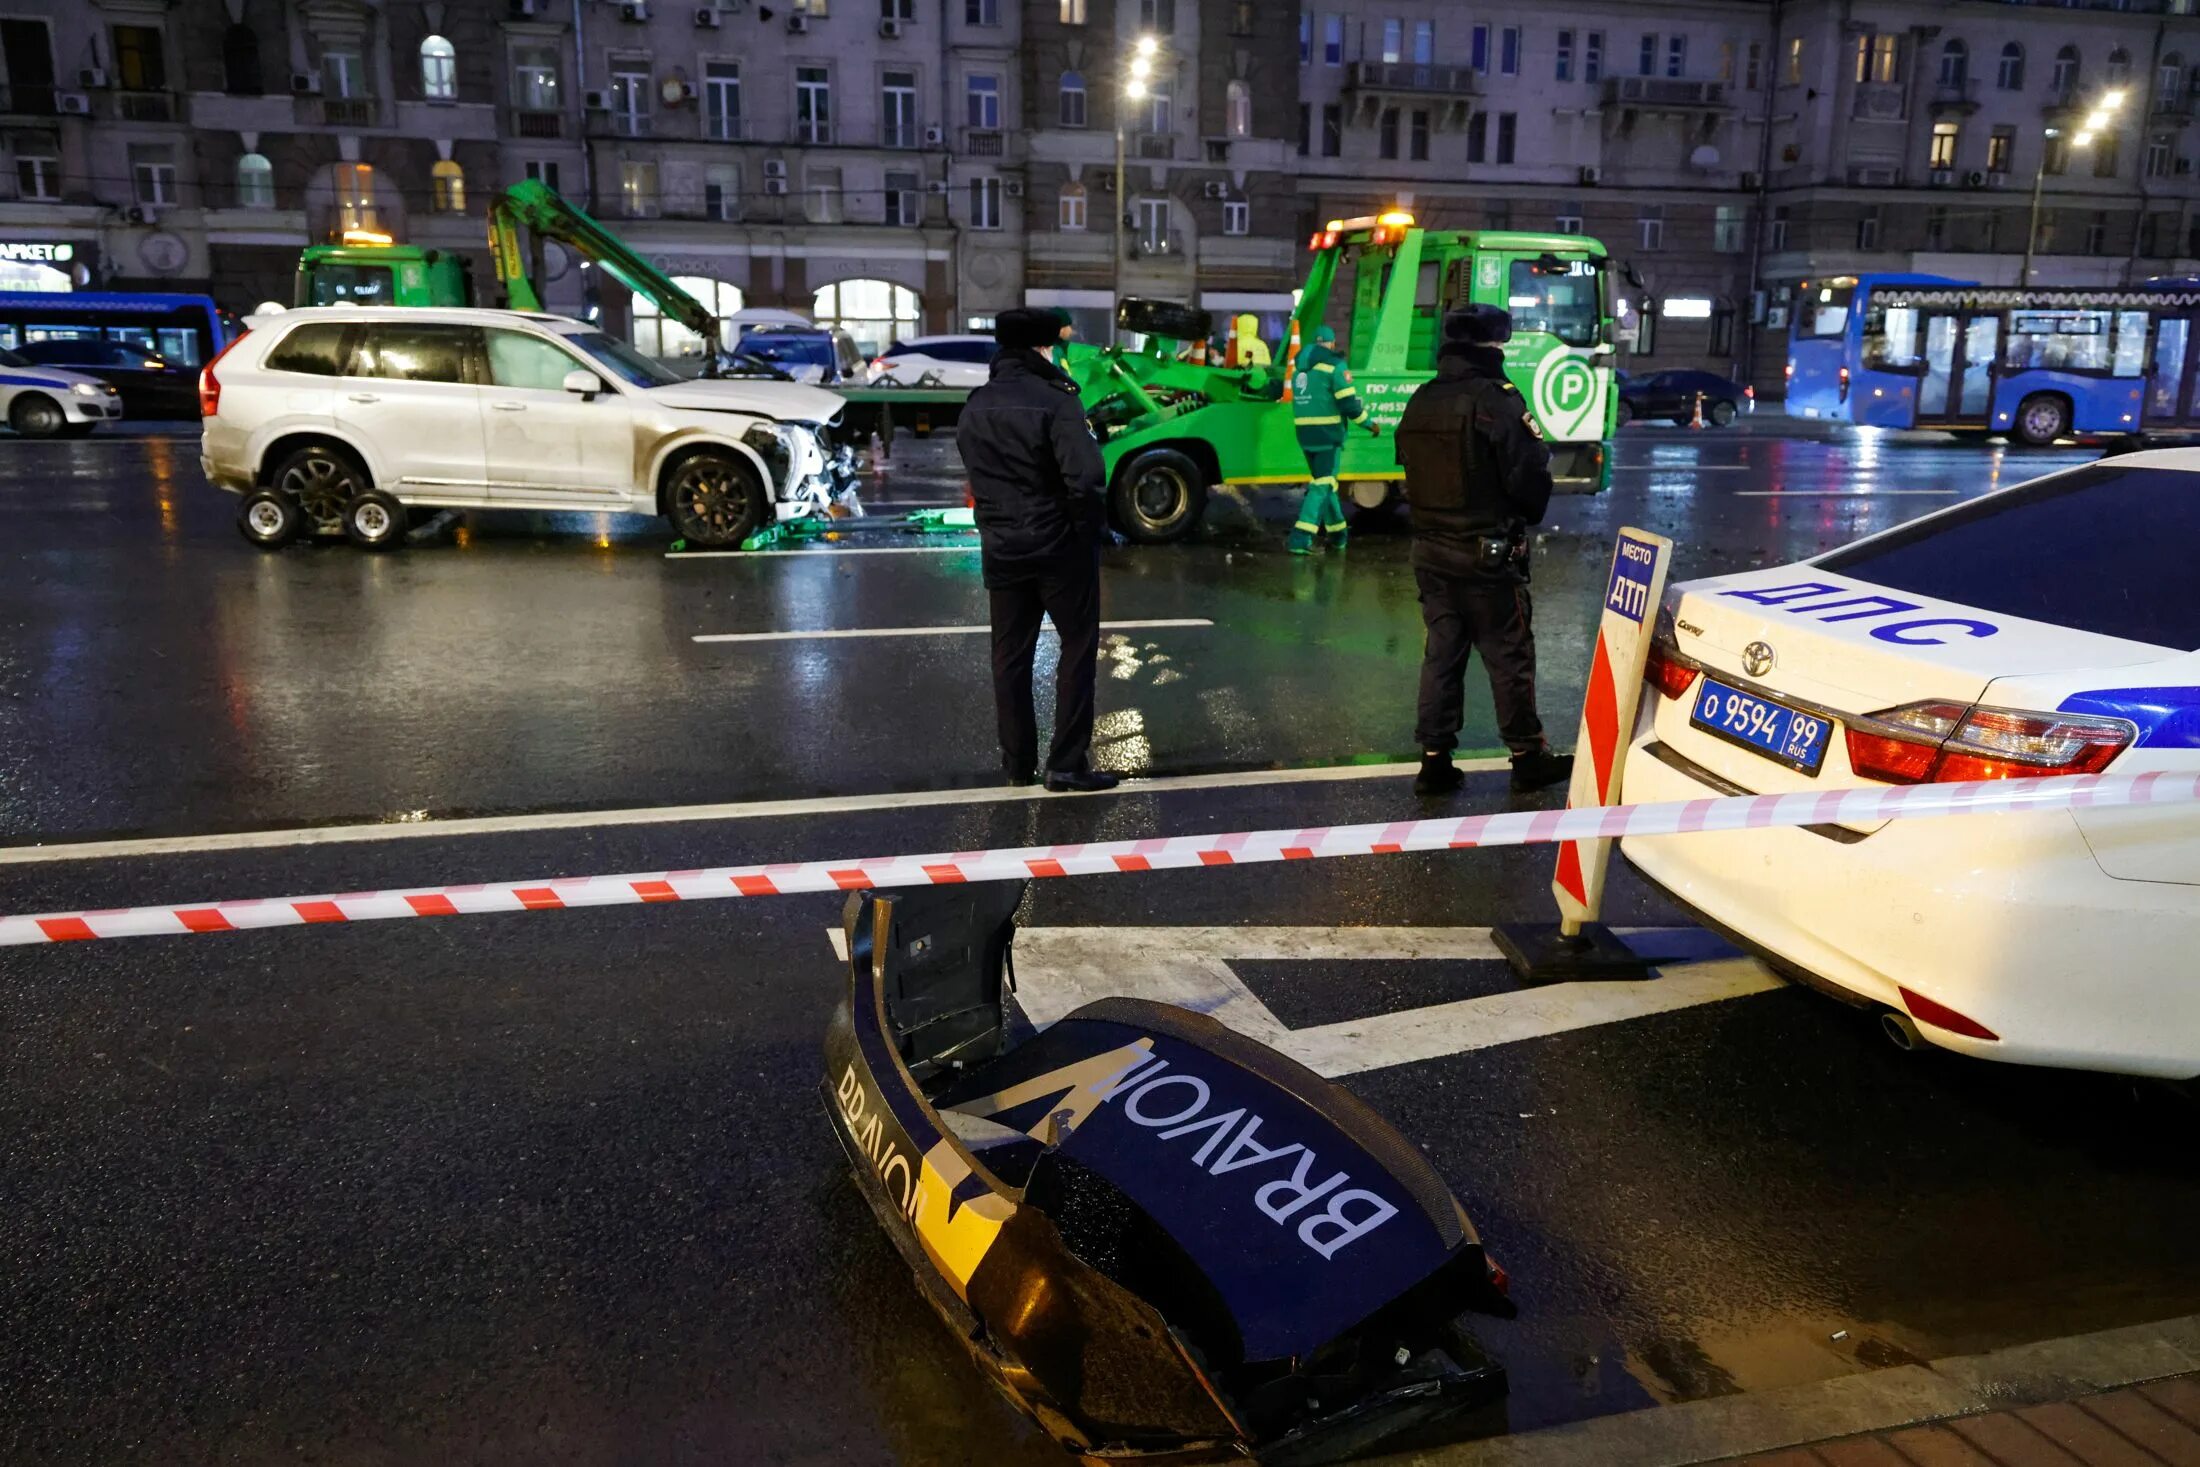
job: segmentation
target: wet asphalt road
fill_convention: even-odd
[[[988,1390],[923,1306],[847,1180],[816,1095],[822,1024],[841,984],[823,938],[837,902],[796,897],[0,951],[0,1460],[1051,1463],[1061,1459]],[[971,638],[696,645],[696,632],[957,624],[980,615],[973,562],[961,554],[669,561],[659,532],[483,518],[389,558],[330,548],[258,556],[237,540],[184,443],[0,444],[0,833],[8,843],[430,815],[916,790],[985,780],[991,717]],[[1863,1018],[1803,990],[1786,989],[1367,1072],[1346,1082],[1428,1151],[1513,1276],[1522,1318],[1477,1329],[1514,1384],[1499,1430],[1791,1382],[2200,1310],[2190,1110],[2110,1081],[1897,1055]],[[1102,688],[1111,764],[1162,772],[1364,759],[1401,750],[1417,645],[1400,541],[1359,535],[1345,561],[1292,562],[1265,499],[1194,546],[1110,556],[1111,617],[1211,617],[1215,627],[1126,634]],[[1408,817],[1421,811],[1399,779],[1356,781],[0,866],[0,912]],[[1683,574],[1790,558],[1949,501],[1949,497],[2078,457],[1653,431],[1628,434],[1613,496],[1560,503],[1537,563],[1548,717],[1570,726],[1602,548],[1623,521],[1676,536]],[[1546,915],[1547,856],[1516,850],[1121,877],[1035,887],[1033,925],[1468,925]],[[1494,963],[1241,964],[1242,981],[1294,1028],[1508,989]],[[1620,871],[1610,919],[1667,928],[1681,919]],[[943,498],[938,462],[892,485],[903,500]],[[1478,775],[1465,803],[1502,808],[1501,779]]]

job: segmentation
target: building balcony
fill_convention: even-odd
[[[157,90],[117,90],[109,93],[111,114],[116,120],[139,123],[184,121],[183,100],[179,94]]]
[[[1112,260],[1111,236],[1103,229],[1097,232],[1081,231],[1034,231],[1026,235],[1027,252],[1032,259],[1049,263],[1103,265]]]
[[[651,114],[627,112],[607,111],[599,115],[599,129],[615,137],[644,138],[652,136],[654,129],[654,119]]]
[[[1002,128],[963,127],[960,132],[960,151],[967,156],[976,157],[1005,158],[1009,151],[1009,134]]]
[[[749,122],[740,116],[706,115],[702,120],[702,136],[705,140],[723,142],[741,142],[751,140]]]
[[[1198,263],[1202,270],[1257,271],[1279,272],[1287,277],[1295,275],[1300,265],[1297,241],[1250,235],[1239,236],[1209,235],[1199,241],[1197,252]]]
[[[1864,83],[1856,86],[1851,115],[1858,120],[1885,122],[1901,122],[1907,117],[1907,89],[1899,84],[1887,83]]]
[[[556,140],[563,138],[565,115],[559,111],[515,106],[510,113],[510,126],[513,137],[525,139]]]
[[[828,121],[798,119],[793,142],[805,145],[830,145],[835,141],[833,125]]]
[[[1148,230],[1140,229],[1132,232],[1127,239],[1127,254],[1132,259],[1164,262],[1181,260],[1189,262],[1192,252],[1192,240],[1181,230]]]
[[[296,96],[294,100],[294,120],[298,126],[318,128],[353,128],[378,126],[380,122],[380,104],[378,99],[367,97],[342,97]]]
[[[1463,98],[1477,95],[1480,89],[1477,74],[1468,66],[1371,62],[1352,63],[1346,78],[1346,90],[1436,97]]]
[[[1173,160],[1176,155],[1176,138],[1174,134],[1145,132],[1136,134],[1129,150],[1131,156],[1143,160]]]
[[[879,146],[886,149],[913,150],[920,146],[923,136],[922,129],[912,123],[906,124],[887,123],[880,127]]]
[[[34,86],[9,84],[0,86],[0,115],[46,117],[59,113],[59,89],[52,85]]]
[[[1731,111],[1732,104],[1728,87],[1724,83],[1684,78],[1622,76],[1605,78],[1602,94],[1604,105],[1646,111],[1693,113]]]
[[[2150,119],[2156,126],[2177,126],[2190,121],[2194,113],[2196,100],[2200,100],[2200,93],[2161,95],[2155,97],[2150,107]]]
[[[1951,116],[1967,116],[1978,110],[1980,87],[1976,79],[1960,79],[1952,81],[1944,80],[1936,83],[1928,104],[1931,114],[1936,117]]]

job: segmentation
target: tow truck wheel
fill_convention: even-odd
[[[2015,421],[2015,436],[2028,446],[2047,447],[2069,432],[2071,427],[2071,409],[2068,400],[2053,393],[2038,393],[2024,399],[2018,409]]]
[[[764,487],[748,464],[722,451],[706,450],[687,456],[672,470],[666,493],[667,514],[677,534],[691,543],[707,547],[736,546],[763,526],[769,507]]]
[[[1169,543],[1185,538],[1203,515],[1208,491],[1205,474],[1189,456],[1175,449],[1153,448],[1137,454],[1123,465],[1115,478],[1110,494],[1112,519],[1127,537],[1143,543]]]
[[[408,513],[396,498],[378,489],[369,489],[354,496],[343,510],[343,531],[355,545],[372,550],[389,550],[402,544],[408,529]]]
[[[42,438],[56,436],[67,426],[67,419],[61,407],[50,398],[34,392],[19,395],[9,411],[9,424],[18,435],[30,438]]]
[[[263,548],[279,548],[295,537],[303,518],[295,501],[274,490],[262,487],[245,496],[240,506],[238,521],[240,531],[249,542]]]

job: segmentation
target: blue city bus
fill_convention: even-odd
[[[2044,445],[2068,435],[2185,438],[2200,435],[2200,288],[2190,281],[2163,280],[2126,288],[2014,288],[1908,277],[1869,276],[1820,282],[1805,292],[1791,330],[1789,411],[1802,415],[1893,428],[1940,428],[1964,435],[2005,434],[2027,444]]]
[[[195,373],[243,329],[206,295],[81,292],[0,292],[0,349],[15,350],[30,343],[55,340],[107,341],[123,344],[160,357],[177,370]]]

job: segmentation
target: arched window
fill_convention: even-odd
[[[236,204],[238,208],[269,209],[276,207],[272,165],[268,158],[256,152],[248,152],[238,158],[236,166]]]
[[[2001,52],[1997,80],[1998,87],[2003,90],[2021,90],[2024,84],[2025,54],[2021,44],[2013,41],[2005,44]]]
[[[2177,108],[2181,101],[2185,76],[2184,64],[2180,53],[2172,52],[2163,56],[2158,66],[2157,86],[2159,104],[2164,110]]]
[[[339,242],[347,242],[344,236],[355,233],[384,233],[378,197],[378,180],[374,168],[367,163],[348,162],[336,164],[334,178],[337,212],[336,224]]]
[[[431,35],[422,41],[420,48],[422,94],[429,100],[455,100],[457,91],[456,78],[455,49],[450,41],[439,35]]]
[[[2122,86],[2128,83],[2131,69],[2131,60],[2129,51],[2120,46],[2112,50],[2107,60],[2106,75],[2108,84],[2112,86]]]
[[[1087,126],[1087,95],[1084,80],[1080,72],[1069,70],[1061,74],[1059,85],[1059,123],[1064,128],[1082,128]]]
[[[1233,80],[1228,83],[1226,91],[1226,134],[1233,138],[1248,138],[1252,132],[1252,101],[1249,86],[1241,80]]]
[[[433,210],[442,213],[464,213],[466,208],[464,175],[461,164],[451,160],[440,160],[433,165],[431,172]]]
[[[260,54],[257,33],[249,25],[231,24],[224,32],[222,47],[225,91],[233,95],[262,95],[264,88],[260,67]]]
[[[851,334],[866,357],[874,356],[897,339],[916,334],[921,317],[921,301],[915,292],[882,279],[855,279],[831,284],[815,292],[813,316],[819,326],[838,326]]]
[[[1088,193],[1085,186],[1080,183],[1066,183],[1061,189],[1058,206],[1058,228],[1063,231],[1081,231],[1087,228]]]
[[[633,343],[645,354],[662,359],[701,356],[703,349],[702,338],[674,320],[663,318],[654,302],[637,294],[631,304]],[[740,286],[707,277],[674,277],[674,283],[722,321],[743,308],[745,298]]]
[[[1967,81],[1968,63],[1967,45],[1959,38],[1952,38],[1943,44],[1940,56],[1938,82],[1944,88],[1961,89]]]
[[[2077,46],[2067,44],[2058,51],[2054,64],[2050,85],[2050,90],[2060,97],[2068,97],[2077,87],[2080,75],[2080,56]]]

